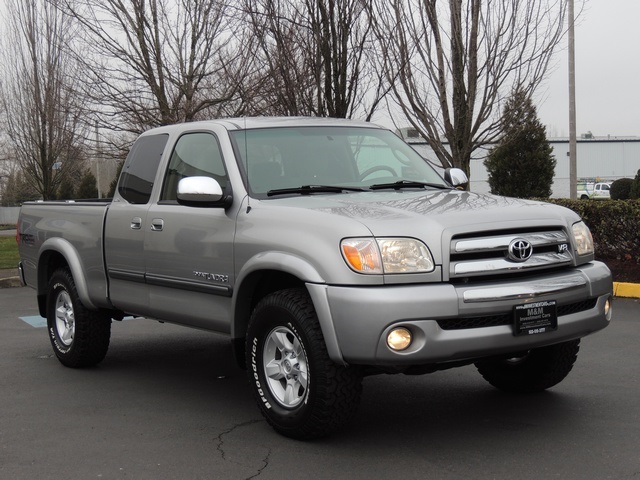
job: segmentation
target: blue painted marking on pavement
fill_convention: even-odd
[[[47,326],[47,322],[46,318],[44,318],[38,315],[39,316],[29,316],[19,317],[20,319],[35,328],[42,328]]]

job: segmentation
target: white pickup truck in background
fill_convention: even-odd
[[[582,199],[610,199],[610,192],[611,182],[605,182],[578,181],[577,188],[577,198]]]

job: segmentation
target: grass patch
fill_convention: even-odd
[[[18,268],[17,267],[19,260],[18,246],[14,237],[0,237],[0,269]]]

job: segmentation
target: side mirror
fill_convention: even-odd
[[[445,170],[445,180],[455,187],[466,184],[470,181],[467,176],[463,170],[458,168],[449,168]]]
[[[225,196],[219,183],[211,177],[195,176],[193,177],[186,177],[179,181],[177,189],[177,199],[180,204],[191,206],[228,206],[230,198]]]

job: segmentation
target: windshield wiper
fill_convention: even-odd
[[[446,189],[448,190],[453,188],[447,185],[433,183],[413,181],[405,180],[400,180],[395,182],[389,183],[374,184],[369,187],[371,190],[392,189],[397,190],[407,188],[427,188]]]
[[[312,193],[341,193],[347,191],[361,192],[365,191],[363,188],[355,187],[321,185],[304,185],[300,187],[287,188],[271,190],[267,191],[267,196],[271,196],[293,194],[299,194],[306,195]]]

